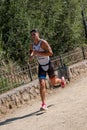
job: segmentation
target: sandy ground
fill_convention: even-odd
[[[16,110],[11,113],[0,119],[0,130],[87,130],[87,77],[83,77],[82,79],[79,79],[73,83],[71,83],[64,88],[65,89],[61,88],[55,89],[57,91],[47,97],[47,102],[49,110],[45,113],[39,112],[40,100],[36,102],[35,102],[31,105],[26,105]]]

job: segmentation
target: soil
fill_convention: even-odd
[[[0,130],[87,130],[87,76],[84,76],[80,78],[71,83],[64,88],[59,88],[55,89],[54,93],[53,93],[48,96],[47,95],[47,100],[48,110],[45,112],[43,112],[39,111],[40,105],[41,105],[41,101],[39,100],[37,100],[32,104],[31,105],[27,104],[20,108],[15,110],[8,114],[0,118]]]

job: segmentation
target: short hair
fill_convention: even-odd
[[[30,35],[32,32],[36,32],[35,33],[40,31],[36,30],[38,29],[33,29],[30,31]]]

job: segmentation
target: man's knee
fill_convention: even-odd
[[[40,83],[40,87],[43,88],[45,87],[45,83],[46,84],[44,79],[40,79],[39,81]]]

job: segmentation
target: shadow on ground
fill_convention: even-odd
[[[14,121],[22,119],[33,116],[38,116],[43,114],[47,112],[43,111],[37,110],[39,111],[36,111],[27,115],[22,116],[20,117],[16,117],[8,119],[7,119],[4,121],[0,122],[0,126],[8,124]],[[49,108],[53,106],[55,105],[53,104],[52,104],[47,107]]]

